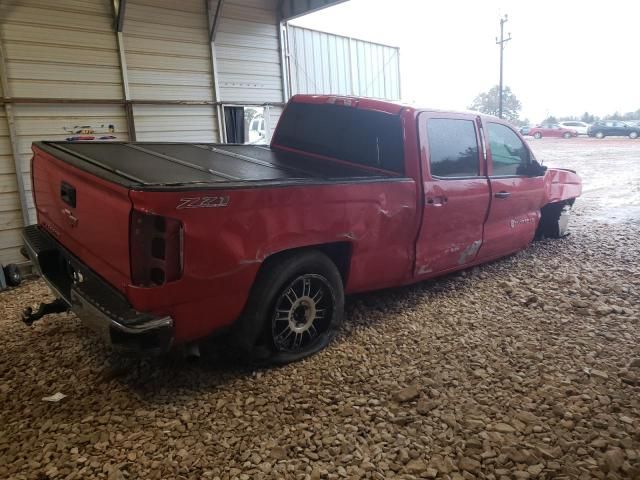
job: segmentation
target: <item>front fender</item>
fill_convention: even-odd
[[[545,175],[544,183],[545,191],[545,204],[553,203],[557,203],[565,200],[574,199],[581,195],[582,191],[582,182],[580,177],[575,171],[563,169],[548,169]]]

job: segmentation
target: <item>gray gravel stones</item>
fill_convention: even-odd
[[[510,258],[424,284],[349,298],[345,328],[329,349],[304,362],[278,369],[258,370],[236,364],[224,355],[207,357],[192,366],[175,357],[141,360],[114,360],[94,336],[71,315],[54,315],[28,328],[18,322],[19,309],[48,295],[42,282],[29,282],[17,290],[0,292],[0,479],[42,479],[341,479],[434,478],[445,479],[640,479],[640,332],[640,221],[611,221],[598,203],[597,188],[577,203],[571,236],[558,241],[543,241]],[[623,192],[638,191],[638,164],[626,164],[630,182],[621,181]],[[59,391],[68,396],[55,404],[40,399]],[[622,178],[614,165],[604,173]]]

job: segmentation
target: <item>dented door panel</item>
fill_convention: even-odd
[[[477,125],[475,116],[463,114],[443,114],[435,112],[424,112],[418,117],[423,177],[423,219],[416,245],[416,261],[414,273],[417,279],[432,277],[442,272],[458,269],[473,263],[483,242],[483,226],[489,207],[489,184],[486,175],[480,131]],[[475,161],[477,168],[475,176],[469,178],[451,177],[437,177],[430,163],[435,160],[436,152],[430,151],[427,125],[430,120],[462,120],[474,126],[476,141]],[[455,147],[452,152],[458,152]]]

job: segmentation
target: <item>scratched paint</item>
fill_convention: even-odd
[[[472,242],[468,247],[464,249],[460,256],[458,260],[458,265],[462,265],[473,259],[476,255],[482,243],[481,239],[476,241]]]

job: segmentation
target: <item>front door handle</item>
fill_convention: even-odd
[[[445,205],[448,201],[448,198],[445,196],[436,196],[434,197],[427,197],[427,204],[434,206],[441,206]]]
[[[495,193],[494,197],[501,199],[506,199],[510,197],[511,193],[509,192],[503,191],[502,191]]]

